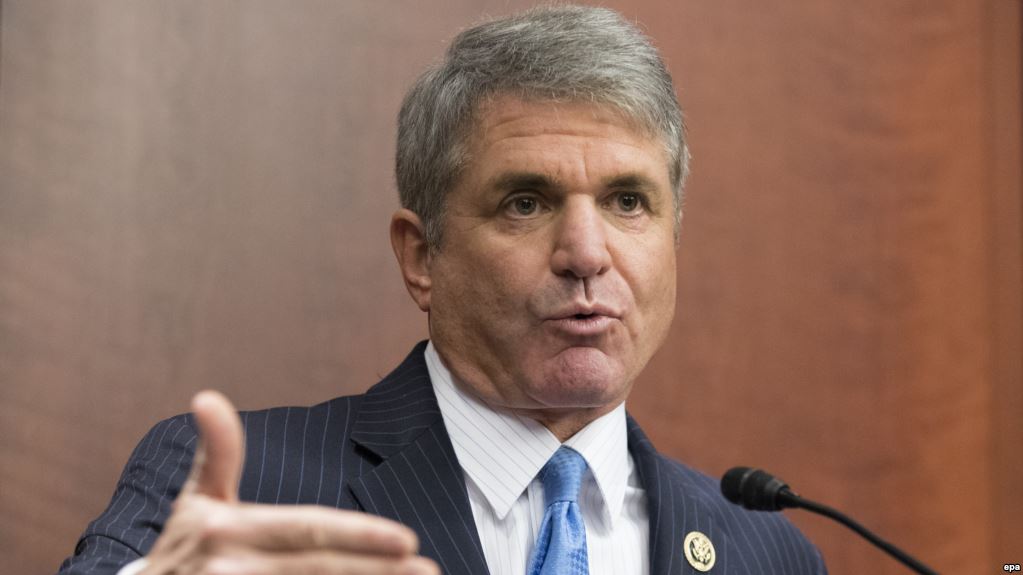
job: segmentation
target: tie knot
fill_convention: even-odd
[[[561,446],[545,465],[540,475],[545,495],[545,505],[550,506],[553,502],[564,501],[573,502],[577,500],[583,473],[587,466],[583,457],[577,452],[570,448]]]

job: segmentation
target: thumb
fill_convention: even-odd
[[[215,391],[207,390],[198,393],[193,397],[191,405],[199,430],[201,442],[193,460],[191,472],[182,492],[203,495],[226,502],[237,502],[237,491],[244,458],[243,434],[241,424],[235,408],[224,395]]]

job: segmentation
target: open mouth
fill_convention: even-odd
[[[597,336],[602,334],[609,330],[615,320],[609,316],[596,313],[578,313],[551,320],[551,325],[556,326],[556,329],[564,334],[572,336]]]

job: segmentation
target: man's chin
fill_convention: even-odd
[[[542,390],[542,402],[550,407],[577,408],[589,408],[600,407],[623,400],[628,386],[621,363],[615,358],[609,356],[599,349],[590,347],[574,347],[562,351],[556,356],[547,360],[536,383]]]

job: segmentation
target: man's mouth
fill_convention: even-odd
[[[569,304],[553,311],[548,317],[556,320],[567,319],[586,320],[590,318],[598,317],[602,316],[614,319],[620,318],[622,314],[620,310],[614,306],[609,305],[597,302],[593,303],[586,303],[581,302]]]
[[[598,336],[608,331],[617,319],[609,314],[590,310],[574,310],[566,313],[558,314],[546,321],[559,332],[569,336],[584,337]]]

